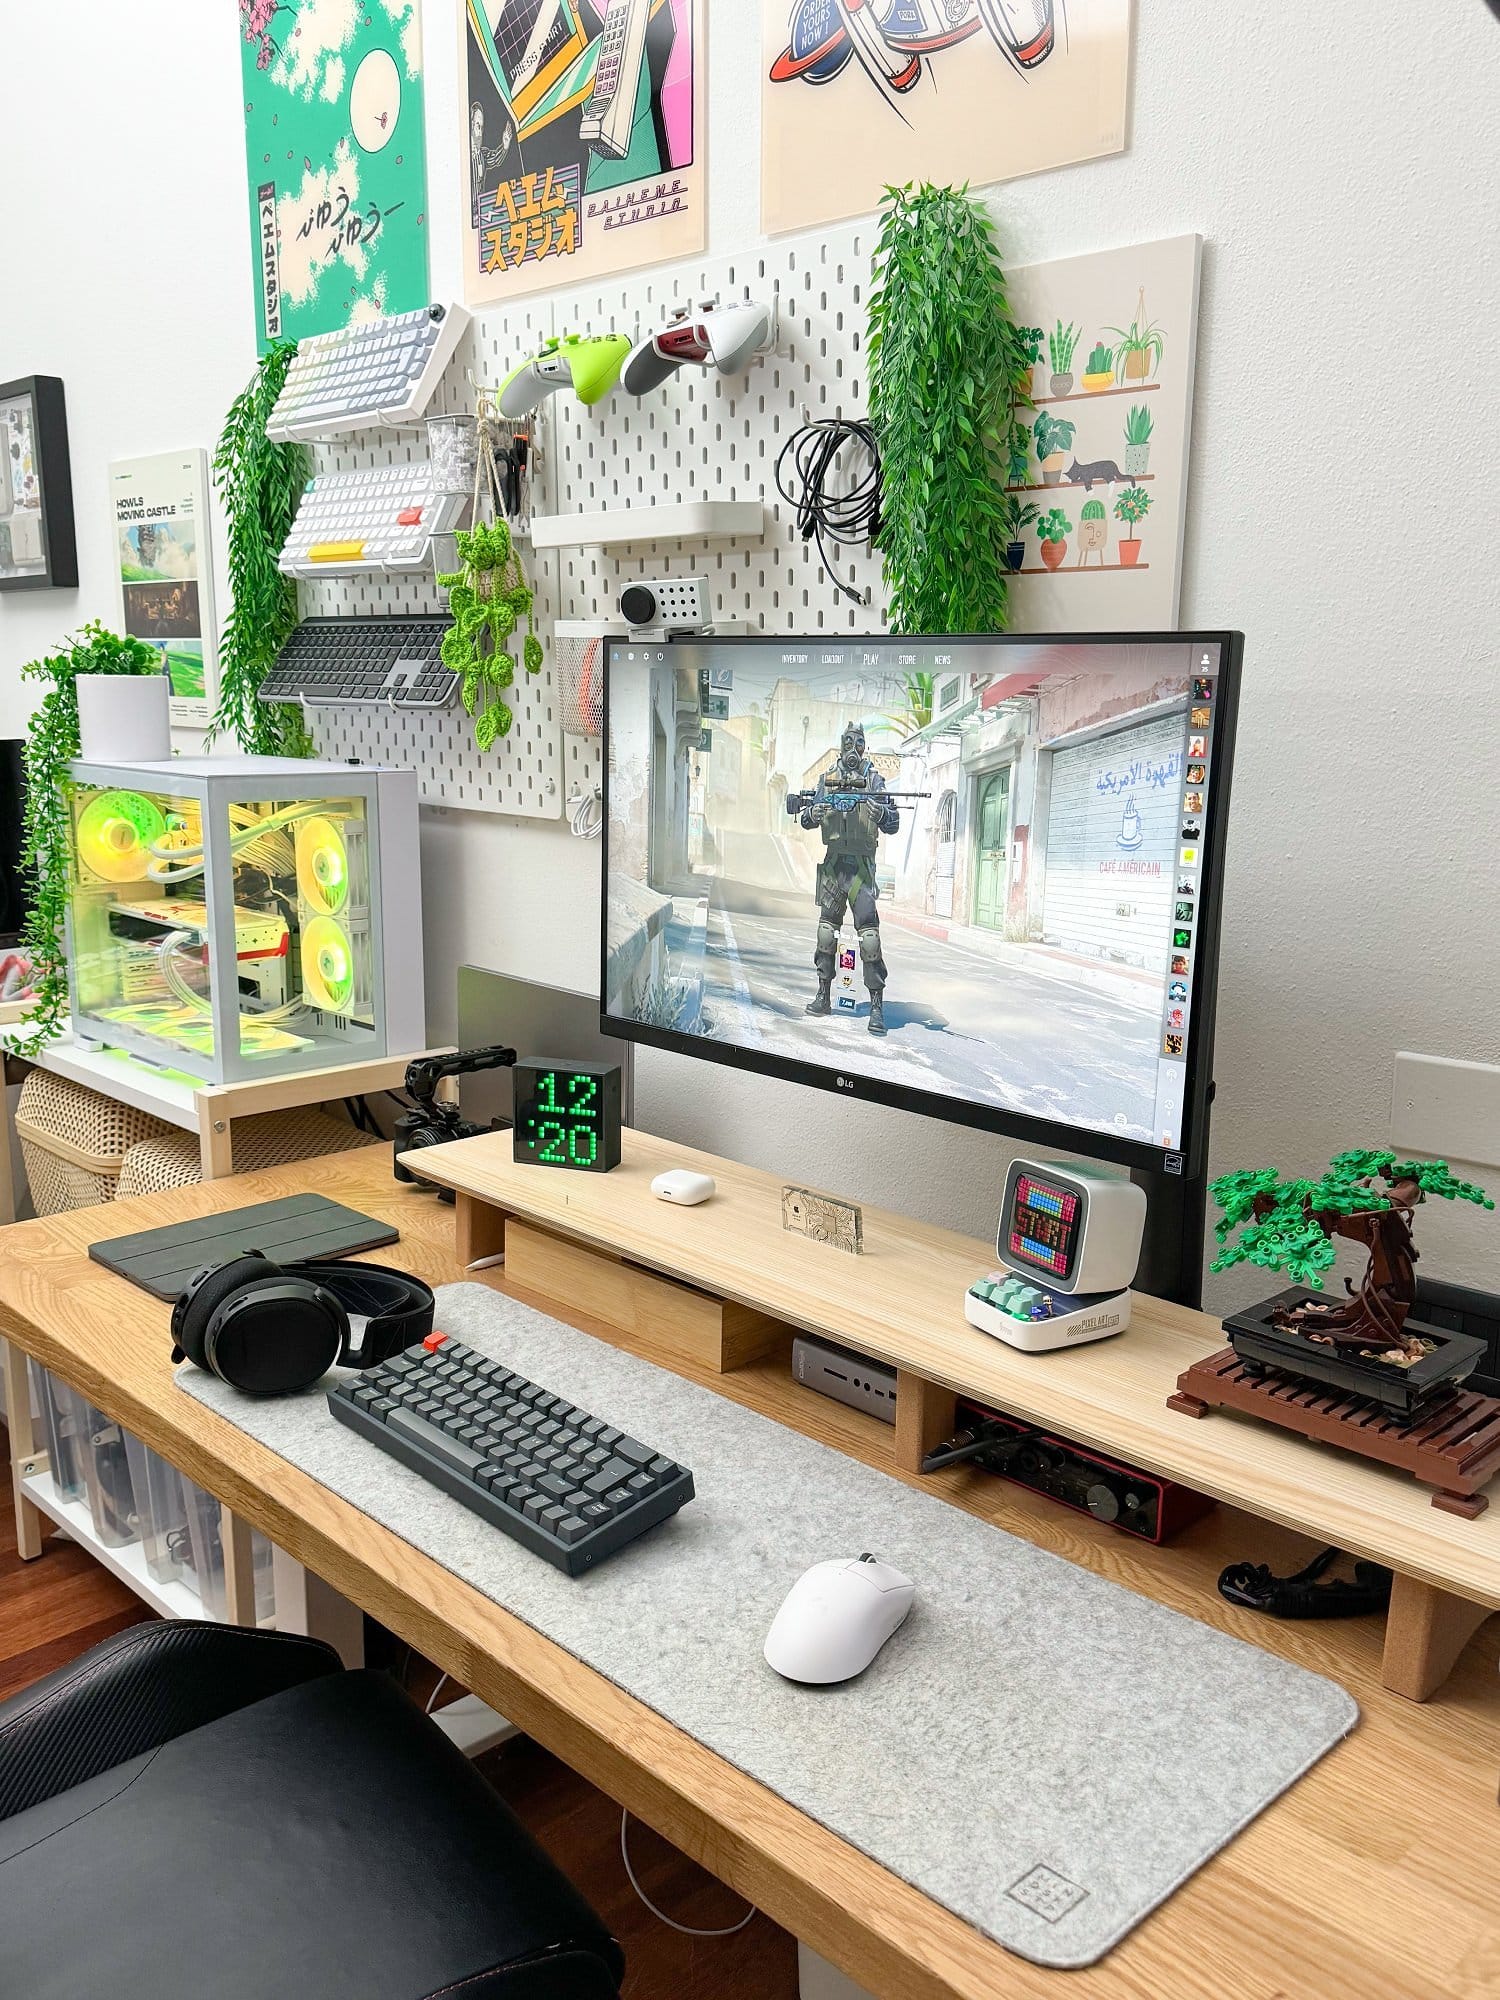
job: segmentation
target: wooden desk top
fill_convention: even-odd
[[[386,1255],[437,1284],[454,1280],[453,1215],[429,1194],[395,1185],[383,1156],[355,1153],[24,1225],[0,1232],[0,1329],[263,1531],[883,2000],[992,2000],[998,1995],[1078,2000],[1305,2000],[1490,2000],[1500,1986],[1500,1935],[1493,1887],[1500,1878],[1500,1732],[1493,1638],[1475,1641],[1437,1704],[1416,1707],[1379,1686],[1380,1621],[1284,1625],[1226,1605],[1213,1590],[1221,1566],[1246,1555],[1287,1571],[1305,1560],[1310,1545],[1225,1508],[1164,1549],[1151,1548],[1009,1485],[959,1468],[921,1482],[977,1514],[1114,1580],[1343,1682],[1362,1704],[1359,1729],[1094,1969],[1051,1973],[1006,1954],[171,1384],[167,1309],[87,1259],[90,1241],[311,1188],[396,1223],[403,1241]],[[723,1377],[679,1367],[723,1394],[889,1469],[890,1429],[805,1391],[769,1361]]]

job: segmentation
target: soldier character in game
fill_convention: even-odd
[[[888,972],[883,958],[876,875],[879,836],[896,834],[899,827],[899,809],[886,791],[885,781],[867,755],[864,727],[851,721],[842,732],[837,766],[819,779],[816,789],[788,801],[789,808],[797,805],[800,826],[820,831],[826,853],[818,874],[819,921],[814,962],[818,980],[817,994],[804,1010],[811,1016],[829,1016],[838,938],[846,910],[852,912],[870,1003],[868,1030],[871,1035],[884,1036],[883,995]]]

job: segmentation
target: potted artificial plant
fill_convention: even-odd
[[[1115,515],[1133,531],[1148,512],[1152,498],[1138,486],[1131,486],[1124,489],[1117,497],[1114,504]],[[1141,545],[1138,535],[1133,534],[1120,538],[1117,546],[1122,567],[1134,567],[1138,562]]]
[[[1104,565],[1104,553],[1107,543],[1107,517],[1104,503],[1096,499],[1087,499],[1081,509],[1079,526],[1078,561],[1080,566],[1085,565],[1091,555],[1097,556],[1100,567]]]
[[[1128,328],[1111,327],[1106,330],[1115,335],[1118,343],[1112,357],[1113,368],[1122,383],[1144,382],[1154,376],[1162,358],[1165,335],[1159,326],[1146,318],[1143,286],[1139,293],[1136,315]]]
[[[1007,622],[1008,586],[1000,554],[1008,525],[1003,491],[1020,352],[989,214],[963,191],[926,185],[886,189],[869,308],[869,413],[883,465],[882,519],[878,534],[891,630],[897,633],[1000,632]]]
[[[31,884],[31,905],[22,934],[22,949],[30,961],[33,1000],[22,1020],[29,1034],[16,1052],[32,1055],[64,1029],[69,1003],[66,938],[71,842],[68,765],[81,754],[77,682],[84,676],[161,675],[159,651],[137,639],[117,636],[94,621],[64,643],[57,653],[22,666],[21,677],[49,684],[30,724],[25,749],[26,792],[22,839],[22,867]]]
[[[312,463],[305,445],[270,441],[265,431],[297,348],[293,341],[270,349],[228,411],[213,462],[214,479],[225,510],[231,606],[220,641],[218,697],[209,735],[229,734],[248,755],[310,756],[314,748],[300,709],[291,703],[262,703],[257,697],[262,681],[300,619],[297,582],[279,570],[278,561],[296,515]]]
[[[1055,398],[1065,397],[1071,393],[1073,386],[1072,368],[1074,351],[1082,327],[1070,323],[1065,327],[1059,318],[1048,340],[1050,367],[1050,393]]]
[[[1090,353],[1083,378],[1084,389],[1089,392],[1097,392],[1110,387],[1114,379],[1114,364],[1111,350],[1100,342],[1094,346]]]
[[[1012,573],[1021,570],[1025,555],[1024,530],[1038,519],[1040,511],[1035,503],[1023,502],[1013,494],[1006,497],[1006,518],[1008,537],[1005,553],[1007,566]]]
[[[1148,407],[1142,405],[1131,405],[1125,423],[1126,448],[1124,458],[1124,468],[1127,475],[1138,478],[1147,472],[1153,423]]]
[[[1072,523],[1060,507],[1053,507],[1041,517],[1038,527],[1042,560],[1049,570],[1057,570],[1063,561],[1067,550],[1067,536],[1072,530]]]
[[[1057,418],[1044,410],[1036,418],[1033,429],[1035,451],[1045,485],[1054,486],[1060,483],[1076,431],[1076,425],[1070,420]]]

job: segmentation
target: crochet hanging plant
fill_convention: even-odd
[[[510,530],[503,521],[459,531],[455,537],[461,566],[457,573],[440,575],[437,583],[448,591],[453,624],[440,649],[446,665],[461,677],[461,698],[475,725],[475,741],[482,752],[511,729],[514,717],[502,694],[514,681],[515,664],[507,648],[519,622],[524,615],[528,626],[522,650],[522,663],[529,674],[540,672],[544,652],[535,631],[534,598],[516,556]]]

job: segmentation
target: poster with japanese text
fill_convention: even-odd
[[[762,222],[768,233],[788,231],[875,211],[886,185],[922,181],[982,186],[1122,150],[1125,144],[1131,0],[762,0]]]
[[[701,252],[705,244],[706,0],[461,0],[466,132],[463,150],[464,255],[466,301],[477,306]]]
[[[429,305],[424,108],[418,0],[238,0],[259,352],[280,341],[324,333],[349,323]]]
[[[207,728],[210,718],[215,683],[217,636],[208,535],[208,464],[202,448],[113,462],[108,473],[112,519],[115,527],[123,632],[157,649],[171,681],[170,717],[174,727]]]

